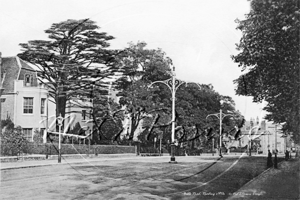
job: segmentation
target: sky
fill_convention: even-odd
[[[222,95],[231,96],[236,103],[236,107],[247,120],[258,117],[262,114],[262,104],[252,103],[252,97],[235,96],[233,80],[238,78],[242,73],[237,63],[233,62],[230,56],[238,53],[235,46],[243,35],[236,27],[235,19],[244,19],[246,14],[250,11],[249,1],[245,0],[62,0],[0,0],[0,51],[3,57],[15,56],[22,51],[19,44],[38,39],[47,40],[47,35],[43,32],[54,23],[58,23],[70,19],[89,19],[95,21],[100,28],[99,30],[115,37],[110,43],[113,50],[128,47],[128,43],[142,41],[147,43],[147,48],[155,49],[160,48],[172,59],[176,72],[176,78],[185,81],[195,82],[203,84],[212,84],[215,90]]]

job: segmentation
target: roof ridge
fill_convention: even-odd
[[[5,58],[17,58],[19,56],[4,56],[6,57],[2,57],[2,59]]]
[[[31,66],[30,67],[30,63],[22,59],[17,56],[17,58],[20,62],[21,68],[26,69],[27,68],[28,70],[28,68],[33,71],[37,71]],[[23,65],[24,64],[26,65]]]

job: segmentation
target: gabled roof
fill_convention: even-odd
[[[16,57],[4,57],[2,58],[1,71],[3,79],[2,81],[3,85],[2,86],[4,89],[4,93],[9,92],[14,92],[14,82],[15,80],[19,80],[20,78],[19,76],[22,69],[32,72],[36,71],[31,67],[24,61],[19,58],[20,57],[14,56]]]

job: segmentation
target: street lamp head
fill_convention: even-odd
[[[63,116],[62,118],[61,113],[57,118],[58,125],[61,126],[63,121]]]

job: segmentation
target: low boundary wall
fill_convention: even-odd
[[[61,153],[64,154],[115,154],[132,153],[136,153],[136,149],[135,146],[131,146],[111,145],[93,145],[79,144],[81,145],[75,144],[61,144]],[[57,155],[58,153],[58,143],[48,143],[44,144],[28,143],[24,149],[23,147],[20,153],[19,153],[14,150],[15,151],[13,151],[4,145],[1,145],[1,150],[0,155],[3,156],[17,156],[18,154],[33,155],[39,154],[40,155]]]

